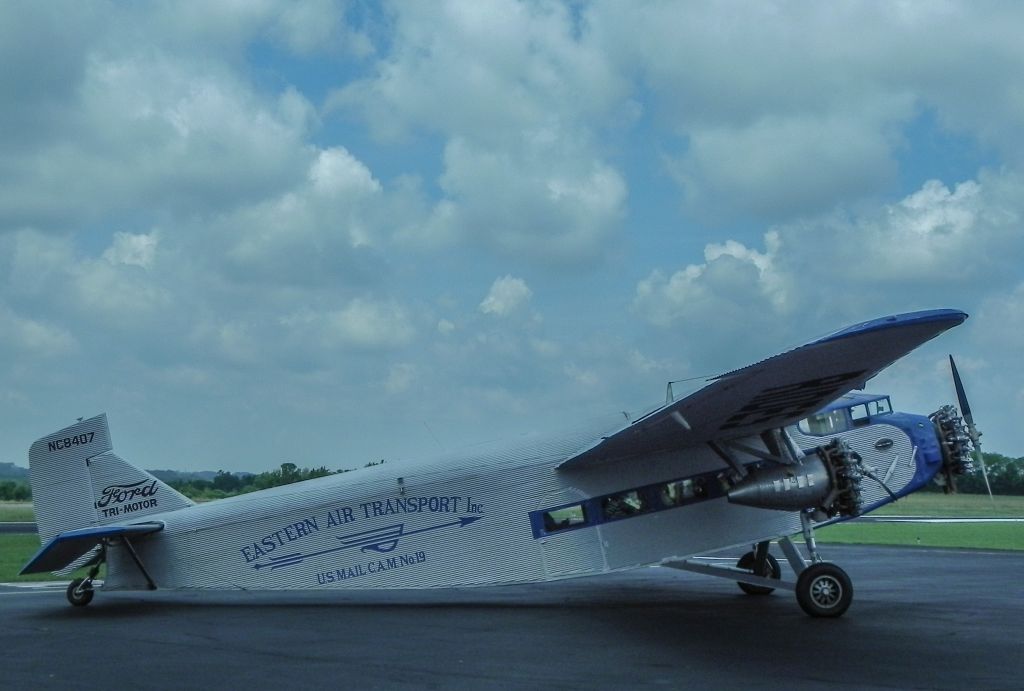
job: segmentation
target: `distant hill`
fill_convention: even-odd
[[[146,471],[166,483],[198,480],[211,481],[218,475],[215,471],[197,471],[193,472],[187,471],[165,470],[150,470]]]
[[[10,463],[0,463],[0,480],[23,480],[28,481],[29,477],[29,469]]]

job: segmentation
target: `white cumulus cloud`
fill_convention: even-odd
[[[66,354],[74,350],[77,346],[76,339],[65,328],[22,316],[0,304],[0,343],[14,349],[23,355],[30,354],[50,358]]]
[[[705,263],[688,265],[667,276],[659,269],[637,284],[634,305],[635,309],[656,325],[665,326],[675,323],[699,323],[706,320],[725,319],[760,306],[756,311],[780,314],[789,310],[790,290],[788,278],[777,270],[777,256],[781,245],[778,233],[770,232],[765,235],[766,252],[759,252],[733,240],[705,246]]]
[[[134,234],[121,232],[115,233],[113,244],[103,253],[103,258],[112,264],[118,264],[131,265],[146,268],[151,265],[155,256],[159,239],[158,233],[154,232],[147,234]]]
[[[506,275],[495,280],[488,294],[480,304],[479,308],[482,313],[498,316],[505,316],[511,314],[529,301],[533,293],[523,279]]]
[[[310,342],[324,349],[352,347],[359,349],[400,347],[409,343],[415,337],[415,328],[406,309],[394,301],[384,301],[367,298],[355,298],[339,309],[319,312],[304,310],[284,318],[280,321],[299,341]]]

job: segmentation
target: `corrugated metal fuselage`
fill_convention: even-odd
[[[435,588],[553,580],[645,565],[799,532],[799,514],[731,505],[718,489],[703,498],[615,520],[594,520],[575,529],[548,532],[538,525],[537,514],[550,508],[594,502],[593,498],[640,488],[653,496],[660,484],[696,477],[710,483],[727,466],[704,445],[659,456],[628,459],[579,470],[559,470],[555,467],[604,432],[619,426],[609,419],[568,435],[443,455],[423,462],[392,463],[145,517],[165,523],[163,530],[133,543],[140,560],[158,588],[179,589]],[[889,425],[872,425],[844,435],[869,464],[889,470],[889,487],[903,488],[915,474],[913,446],[905,433]],[[123,545],[110,545],[105,589],[147,588],[146,580]],[[865,506],[882,502],[887,497],[881,488],[865,486]],[[874,450],[874,440],[882,435],[896,442],[883,453]]]

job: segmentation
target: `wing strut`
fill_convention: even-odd
[[[143,564],[127,535],[121,537],[121,542],[126,548],[129,554],[145,579],[149,590],[156,590],[157,586]]]

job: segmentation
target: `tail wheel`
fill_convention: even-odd
[[[741,557],[736,565],[738,568],[754,572],[754,575],[776,579],[781,579],[781,569],[778,561],[772,555],[768,554],[765,564],[764,573],[758,573],[754,571],[756,560],[756,556],[754,552],[748,552]],[[750,584],[742,582],[737,582],[738,587],[747,594],[756,595],[760,595],[769,594],[776,589],[769,587]]]
[[[849,608],[853,597],[852,581],[843,569],[829,562],[819,562],[810,565],[800,573],[796,586],[796,592],[798,603],[807,614],[814,617],[839,617]]]
[[[83,578],[77,578],[69,583],[66,593],[68,601],[74,606],[80,607],[88,605],[94,597],[94,591],[91,581]]]

